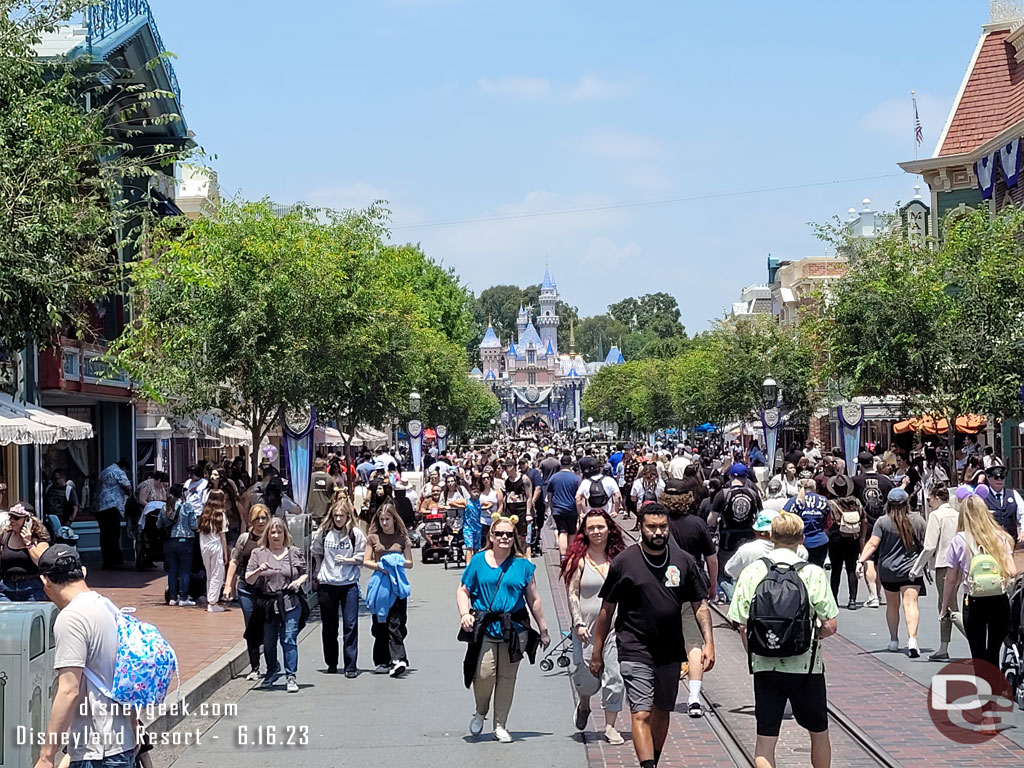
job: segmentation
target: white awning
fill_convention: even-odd
[[[210,412],[201,412],[196,418],[197,425],[207,437],[219,440],[223,446],[232,446],[247,445],[250,441],[250,434],[244,427],[233,424],[223,419],[220,415]]]
[[[332,427],[328,426],[317,425],[315,429],[314,444],[325,444],[334,445],[343,443],[343,438],[340,431]]]
[[[35,444],[48,445],[63,441],[73,441],[87,439],[93,437],[93,429],[91,425],[44,409],[38,406],[21,402],[6,393],[0,393],[0,444],[16,444],[20,445]]]

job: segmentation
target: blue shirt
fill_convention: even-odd
[[[623,451],[617,451],[609,456],[609,462],[612,466],[613,474],[617,473],[618,464],[622,461],[623,455]]]
[[[116,464],[112,464],[103,470],[99,477],[99,489],[95,508],[99,511],[116,508],[123,517],[128,492],[124,488],[130,486],[130,482],[125,472]]]
[[[568,470],[561,470],[552,475],[549,481],[549,487],[551,494],[551,506],[553,511],[571,512],[575,513],[576,509],[575,495],[580,484],[580,478],[574,473]]]
[[[808,548],[819,547],[828,543],[829,539],[825,527],[825,519],[831,508],[826,498],[816,493],[807,493],[804,502],[800,503],[798,497],[791,498],[784,507],[784,511],[789,511],[799,515],[804,522],[804,546]]]
[[[513,613],[525,608],[525,590],[533,578],[536,566],[527,558],[510,556],[499,568],[492,567],[487,561],[485,552],[480,552],[473,557],[462,575],[462,584],[466,586],[471,596],[471,605],[475,611],[502,613]],[[500,622],[494,622],[486,630],[489,636],[499,639],[502,635]],[[516,628],[520,631],[527,629],[516,624]]]

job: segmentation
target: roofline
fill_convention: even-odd
[[[933,157],[938,157],[954,118],[981,51],[984,42],[992,31],[1001,31],[1005,25],[987,25],[983,30],[983,34],[979,36],[977,44],[960,86],[933,154]]]
[[[908,173],[921,174],[927,171],[939,169],[955,165],[972,164],[980,158],[992,153],[1013,139],[1024,135],[1024,118],[988,141],[971,151],[954,155],[947,155],[897,163],[900,168]]]

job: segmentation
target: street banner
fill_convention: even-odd
[[[286,471],[289,477],[291,498],[304,510],[308,499],[316,422],[316,411],[311,405],[303,408],[286,409],[282,417],[282,429]]]
[[[448,429],[446,425],[437,425],[435,429],[437,443],[437,447],[440,454],[446,451],[448,435]]]
[[[411,419],[407,424],[407,435],[409,440],[412,462],[414,471],[420,471],[422,468],[422,451],[424,427],[422,421],[415,419]]]
[[[838,409],[839,421],[842,429],[844,458],[846,462],[847,472],[850,477],[855,477],[857,470],[857,460],[860,448],[861,438],[861,427],[864,419],[863,408],[860,404],[851,402],[840,405]]]
[[[765,455],[771,462],[769,469],[769,475],[773,474],[776,468],[778,437],[778,433],[781,422],[781,412],[779,408],[771,408],[762,411],[761,415],[763,428],[765,436]]]

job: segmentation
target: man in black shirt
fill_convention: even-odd
[[[619,663],[632,715],[633,742],[641,768],[655,768],[667,736],[670,714],[675,707],[682,661],[685,657],[682,612],[686,603],[690,605],[703,638],[702,672],[713,668],[715,657],[710,610],[707,603],[708,581],[692,556],[683,550],[671,539],[668,509],[655,501],[637,510],[642,540],[638,546],[629,547],[613,560],[600,594],[603,602],[595,627],[591,671],[599,680],[603,664],[603,648],[615,613]]]
[[[895,486],[890,478],[874,471],[874,457],[868,450],[858,453],[858,463],[860,471],[853,479],[853,494],[861,503],[864,508],[867,520],[867,531],[871,531],[876,520],[885,513],[884,506],[889,493]],[[865,578],[870,598],[864,603],[865,607],[879,608],[880,580],[876,565],[877,553],[865,563]]]

